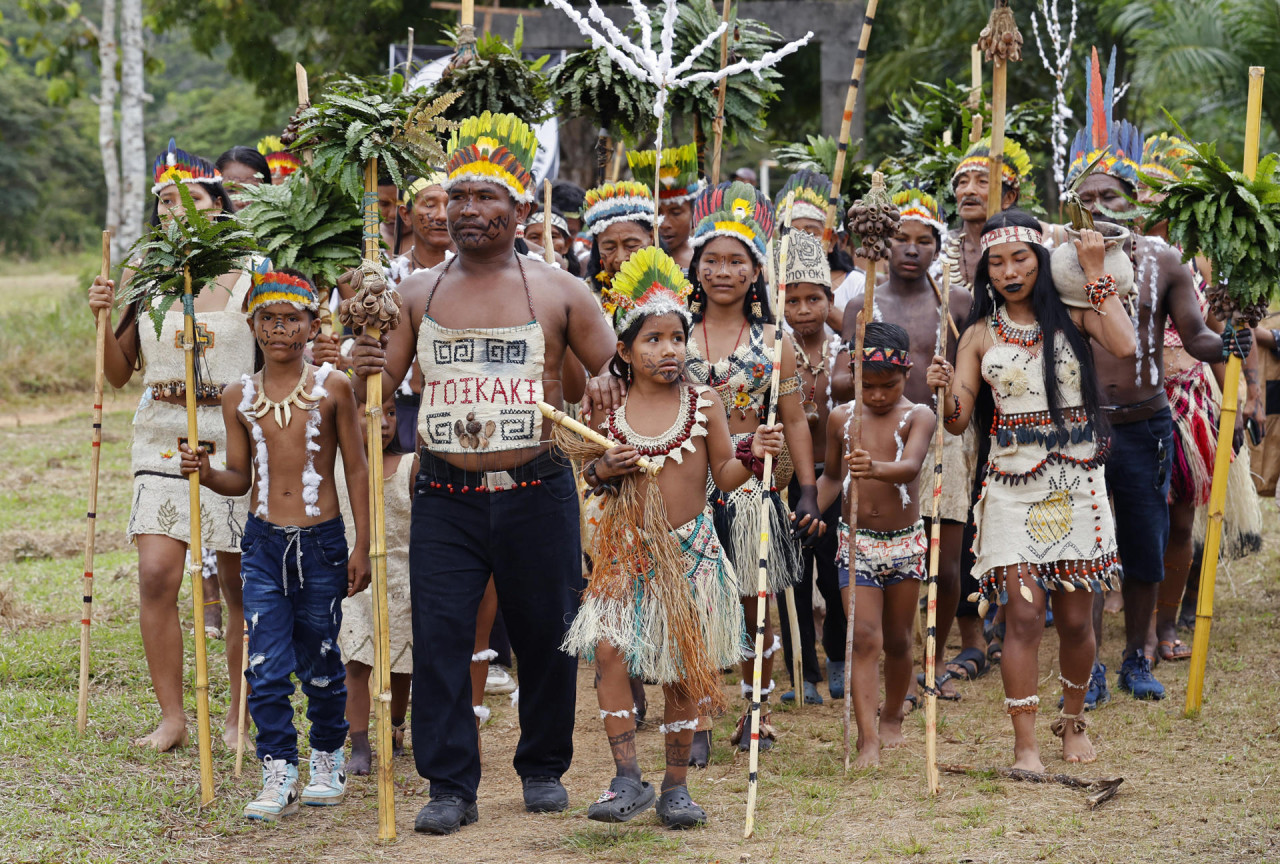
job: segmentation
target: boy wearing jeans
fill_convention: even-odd
[[[325,807],[341,803],[345,785],[343,745],[347,734],[345,672],[338,646],[342,599],[360,592],[370,581],[367,466],[353,391],[348,379],[307,363],[302,352],[319,330],[316,293],[309,280],[290,270],[255,275],[245,311],[263,358],[262,371],[226,388],[221,402],[228,435],[226,470],[212,470],[206,452],[182,446],[182,472],[199,472],[201,484],[222,495],[242,495],[252,487],[251,510],[242,541],[243,612],[249,627],[248,708],[258,729],[257,753],[263,764],[263,791],[243,809],[247,818],[272,822],[297,810],[298,802]],[[296,675],[308,700],[311,751],[309,781],[299,794],[297,733],[293,723],[291,675]],[[337,451],[341,450],[356,528],[356,541],[349,559],[333,474]]]

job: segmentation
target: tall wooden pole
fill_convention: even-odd
[[[989,164],[988,218],[1002,211],[1003,179],[1003,154],[1004,146],[1008,63],[1021,59],[1022,37],[1017,28],[1015,16],[1009,6],[1009,0],[995,0],[987,25],[980,35],[978,47],[993,63],[992,131]]]
[[[555,252],[553,239],[552,216],[552,185],[549,179],[544,179],[543,186],[543,216],[543,242],[544,260],[549,264],[555,264]]]
[[[82,597],[83,607],[81,625],[79,684],[77,710],[77,733],[82,734],[86,731],[87,721],[90,657],[90,631],[92,614],[97,498],[101,449],[104,388],[105,344],[110,318],[110,310],[105,308],[99,311],[96,322],[95,364],[92,441],[91,446],[90,477],[84,550],[84,565],[82,581]],[[110,231],[102,231],[101,274],[103,280],[109,279],[111,263]]]
[[[937,412],[937,427],[935,435],[935,457],[927,593],[924,673],[926,682],[933,682],[925,685],[926,711],[926,778],[931,796],[939,794],[940,784],[937,763],[937,691],[935,671],[936,665],[936,627],[938,580],[940,560],[941,501],[943,477],[943,453],[945,433],[943,418],[948,411],[944,403],[947,388],[941,387],[935,391]],[[950,269],[944,266],[941,296],[941,315],[938,353],[945,358],[947,352],[948,324],[952,323],[949,311]]]
[[[724,113],[727,93],[728,80],[726,76],[719,81],[717,93],[717,114],[713,121],[713,146],[711,162],[708,171],[711,187],[715,187],[720,182],[722,150],[725,121]],[[719,68],[722,70],[726,67],[728,59],[729,24],[731,11],[731,0],[723,0],[722,9],[722,21],[726,26],[720,40]]]
[[[242,773],[245,742],[248,733],[247,714],[247,704],[248,684],[246,678],[249,654],[248,647],[249,639],[248,622],[242,619],[242,662],[240,672],[240,680],[239,697],[236,711],[237,717],[237,739],[235,761],[233,773],[235,777],[240,777]]]
[[[189,551],[195,626],[194,630],[195,652],[195,689],[197,713],[197,733],[200,771],[201,805],[212,804],[214,794],[210,731],[208,666],[205,631],[201,623],[204,611],[202,542],[199,476],[197,472],[189,475],[190,542]],[[195,372],[197,346],[194,313],[194,300],[189,267],[184,272],[184,319],[183,344],[185,359],[185,393],[187,420],[187,444],[194,452],[199,445]]]
[[[743,838],[751,838],[754,828],[754,816],[758,792],[759,743],[764,636],[767,611],[768,581],[768,560],[770,548],[769,511],[772,504],[769,498],[774,466],[772,454],[765,454],[758,515],[760,530],[754,653],[747,809]],[[778,309],[786,308],[786,263],[789,252],[794,193],[789,193],[785,201],[784,231],[781,245],[777,278]],[[782,356],[783,334],[780,327],[775,330],[773,350],[769,408],[767,425],[772,426],[776,423],[778,394]]]
[[[829,197],[823,236],[824,247],[829,250],[833,247],[837,211],[842,190],[844,167],[851,135],[852,122],[864,71],[869,40],[879,0],[867,0],[863,23],[846,97],[831,180],[831,192]]]
[[[390,710],[391,694],[390,690],[389,627],[387,599],[385,512],[381,419],[383,398],[381,372],[366,377],[366,414],[370,496],[370,531],[375,661],[373,672],[374,688],[376,692],[375,715],[378,762],[377,774],[379,839],[388,842],[396,840],[394,792],[393,748]],[[377,204],[377,158],[367,161],[364,178],[363,215],[364,219],[363,254],[365,261],[377,263],[379,255],[379,216]],[[382,337],[381,327],[366,324],[365,333],[376,340]]]
[[[1213,613],[1213,604],[1233,435],[1236,415],[1241,361],[1237,355],[1231,353],[1227,359],[1208,518],[1196,612],[1196,620],[1185,708],[1186,717],[1196,717],[1201,710]],[[1251,181],[1255,177],[1258,161],[1261,111],[1265,68],[1256,66],[1250,68],[1249,75],[1243,172]],[[1250,326],[1250,322],[1232,321],[1225,322],[1228,329],[1238,326]]]

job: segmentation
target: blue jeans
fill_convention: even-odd
[[[338,645],[343,599],[347,594],[347,549],[343,520],[339,517],[311,527],[279,526],[249,515],[242,541],[243,610],[249,628],[247,681],[249,688],[248,709],[257,728],[257,756],[298,763],[298,745],[291,700],[295,687],[290,675],[296,675],[308,700],[307,715],[311,725],[309,738],[312,750],[333,751],[342,747],[347,736],[345,670]]]
[[[1174,443],[1171,410],[1167,407],[1148,419],[1112,426],[1111,447],[1105,467],[1105,479],[1108,491],[1113,499],[1117,545],[1123,571],[1123,578],[1145,583],[1160,583],[1164,578],[1164,555],[1170,531],[1168,503]]]

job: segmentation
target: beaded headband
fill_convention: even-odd
[[[633,181],[620,181],[599,186],[587,191],[584,198],[583,222],[586,229],[592,236],[597,236],[606,228],[617,223],[629,221],[641,221],[653,223],[656,217],[656,210],[650,188],[641,183]]]
[[[1043,235],[1040,231],[1022,226],[1007,226],[989,231],[982,235],[980,239],[980,250],[984,253],[993,246],[1011,242],[1023,242],[1036,245],[1044,245]]]
[[[538,141],[535,133],[525,122],[511,114],[496,114],[486,111],[480,115],[466,118],[452,135],[448,149],[447,178],[442,185],[447,190],[459,182],[475,181],[492,183],[506,188],[517,202],[526,203],[533,201],[533,179],[530,169],[538,150]]]
[[[571,238],[572,235],[565,219],[555,212],[552,212],[550,221],[553,228],[562,232],[567,238]],[[525,223],[526,227],[535,224],[543,224],[545,221],[545,214],[543,210],[536,210]]]
[[[268,270],[264,272],[256,268],[252,280],[253,284],[247,300],[246,315],[251,318],[257,309],[266,305],[284,303],[300,310],[314,312],[318,311],[318,297],[306,280],[280,271]],[[265,259],[260,267],[269,268],[271,264],[269,259]]]
[[[402,196],[402,203],[410,208],[414,203],[418,194],[432,186],[439,186],[443,187],[448,177],[444,172],[435,171],[426,176],[417,178],[410,183]]]
[[[196,183],[212,184],[223,182],[219,172],[204,160],[177,148],[175,139],[171,137],[167,150],[156,158],[154,165],[154,183],[150,191],[156,195],[167,186],[179,183],[191,184]]]
[[[883,348],[875,346],[864,346],[862,350],[864,363],[869,362],[884,363],[908,369],[912,368],[912,363],[907,351],[894,348]]]

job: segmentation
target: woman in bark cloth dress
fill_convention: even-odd
[[[600,494],[599,519],[590,545],[594,566],[578,613],[566,637],[563,650],[597,661],[597,696],[618,774],[587,814],[591,820],[626,822],[655,802],[654,789],[641,778],[636,747],[636,723],[628,675],[663,685],[666,770],[656,811],[664,825],[685,829],[706,822],[706,813],[691,799],[686,784],[690,749],[700,707],[713,712],[725,706],[718,670],[741,658],[746,643],[735,574],[721,548],[703,492],[708,473],[725,489],[735,489],[761,471],[764,454],[781,452],[781,426],[755,428],[745,446],[735,451],[717,394],[706,386],[691,386],[683,376],[691,317],[684,303],[691,287],[675,261],[660,249],[646,248],[631,256],[604,291],[604,303],[620,340],[610,371],[630,384],[623,404],[595,424],[618,445],[607,449],[557,428],[557,445],[584,462],[583,479]],[[642,454],[662,472],[656,477],[636,472]]]
[[[183,699],[183,656],[181,627],[177,604],[190,532],[189,481],[180,473],[179,444],[187,435],[182,309],[179,303],[165,315],[159,336],[136,302],[126,307],[114,332],[108,331],[104,373],[114,387],[122,387],[140,370],[145,388],[134,421],[132,452],[133,493],[128,533],[139,549],[140,631],[162,719],[156,730],[134,742],[163,751],[185,744],[187,736]],[[220,401],[223,388],[254,368],[255,344],[241,307],[252,283],[249,272],[232,272],[199,289],[194,301],[197,337],[201,342],[197,418],[200,439],[216,468],[223,468],[226,437]],[[172,146],[155,160],[152,223],[173,218],[182,209],[177,184],[185,185],[198,209],[230,213],[231,203],[212,164]],[[222,590],[232,623],[242,620],[239,546],[248,504],[247,498],[224,498],[206,490],[201,493],[202,546],[216,551]],[[237,729],[234,714],[240,686],[242,628],[236,623],[225,635],[231,692],[223,739],[233,746]],[[94,314],[113,305],[116,283],[97,277],[89,291],[89,305]],[[133,274],[126,266],[121,281],[127,283]]]
[[[980,243],[982,254],[975,273],[974,308],[959,344],[954,371],[943,357],[935,357],[928,373],[929,388],[949,388],[939,407],[948,431],[960,435],[972,420],[992,433],[991,450],[974,516],[976,526],[974,575],[980,580],[980,613],[993,601],[1005,607],[1007,629],[1001,671],[1014,731],[1015,769],[1043,771],[1035,733],[1039,644],[1043,632],[1047,597],[1051,596],[1060,643],[1060,677],[1064,698],[1063,713],[1050,727],[1063,741],[1064,761],[1089,762],[1096,758],[1081,711],[1095,652],[1091,618],[1093,592],[1116,588],[1119,572],[1113,524],[1102,467],[1106,451],[1105,419],[1099,408],[1090,337],[1118,358],[1135,355],[1135,333],[1116,291],[1114,278],[1103,271],[1104,249],[1100,233],[1085,230],[1075,243],[1091,308],[1067,308],[1055,289],[1038,220],[1013,208],[986,221]]]
[[[763,271],[775,219],[770,203],[748,184],[733,181],[705,191],[695,202],[694,256],[688,273],[693,289],[689,302],[693,325],[688,347],[687,375],[692,382],[713,388],[722,400],[735,446],[741,444],[768,415],[774,338],[783,338],[777,415],[785,430],[786,448],[769,492],[768,531],[772,543],[768,558],[768,593],[781,592],[800,578],[800,546],[792,531],[791,514],[777,490],[786,488],[791,474],[783,476],[788,451],[800,489],[794,517],[816,538],[821,517],[817,502],[811,435],[803,407],[794,349],[789,336],[778,333]],[[756,620],[762,480],[754,479],[734,490],[721,490],[709,477],[708,494],[715,517],[717,532],[739,577],[739,589],[747,620]],[[775,683],[771,679],[772,655],[781,648],[766,614],[762,683],[761,748],[768,749],[774,742],[767,701]],[[744,750],[749,748],[750,736],[743,733],[749,720],[754,656],[749,653],[742,663],[742,692],[747,705],[730,740]],[[697,763],[705,765],[710,742],[709,728],[698,732],[693,756]]]

